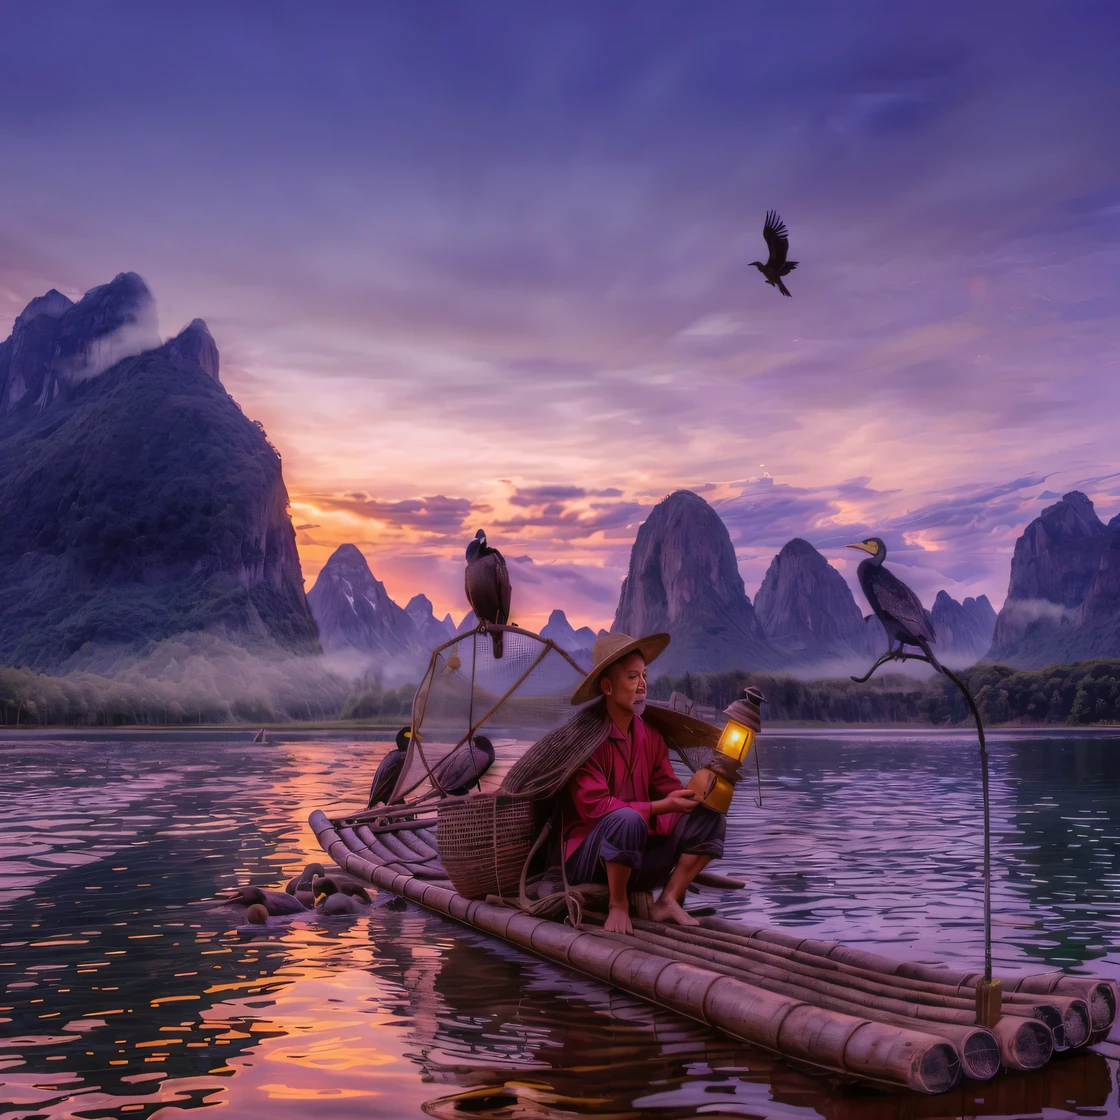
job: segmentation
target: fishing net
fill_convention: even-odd
[[[529,745],[574,715],[570,699],[586,671],[558,646],[530,632],[510,627],[502,634],[502,658],[494,658],[492,634],[484,630],[470,632],[436,649],[414,699],[412,717],[413,735],[391,800],[411,802],[444,793],[433,780],[432,771],[439,775],[443,761],[458,752],[469,759],[469,741],[477,732],[493,742],[498,761],[508,763]]]

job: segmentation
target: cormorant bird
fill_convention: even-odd
[[[252,886],[236,887],[237,896],[225,900],[224,905],[244,905],[248,907],[255,905],[263,906],[270,915],[284,915],[303,912],[307,909],[297,898],[285,892],[266,890]]]
[[[479,621],[494,624],[506,624],[509,618],[511,595],[511,588],[505,560],[499,551],[488,546],[485,531],[480,529],[466,548],[465,592],[469,603]],[[492,633],[494,659],[501,659],[503,650],[502,633]]]
[[[768,211],[764,223],[763,235],[769,250],[768,262],[753,261],[749,263],[760,271],[769,285],[777,287],[784,296],[792,296],[781,279],[797,267],[798,261],[787,261],[789,246],[788,233],[785,225],[775,211]]]
[[[364,912],[371,902],[369,895],[364,889],[348,889],[345,884],[337,885],[331,878],[316,878],[314,886],[315,899],[314,907],[317,912],[328,915],[334,915]]]
[[[285,889],[286,893],[298,897],[302,893],[310,893],[314,877],[323,876],[327,873],[321,863],[313,862],[305,866],[300,874],[290,879]]]
[[[405,727],[398,731],[395,738],[396,749],[389,751],[378,767],[371,783],[367,809],[387,801],[395,787],[405,760],[406,754],[411,738],[411,728]]]
[[[440,787],[449,794],[455,796],[466,795],[495,761],[495,752],[492,742],[484,736],[476,735],[472,742],[457,749],[443,759],[433,768],[432,772]]]
[[[845,546],[867,551],[870,557],[859,564],[857,574],[860,585],[875,615],[881,622],[888,637],[890,653],[900,653],[904,645],[918,646],[939,673],[942,669],[928,644],[935,639],[935,632],[929,615],[914,592],[883,565],[888,550],[882,539],[876,537]],[[893,648],[895,640],[899,643],[897,649]]]
[[[323,911],[323,903],[326,898],[351,899],[369,906],[371,900],[367,890],[358,884],[332,877],[321,876],[316,878],[313,885],[314,905],[317,910]],[[341,909],[327,912],[356,912],[352,909]]]

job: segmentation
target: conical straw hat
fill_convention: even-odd
[[[640,653],[648,665],[661,654],[670,642],[670,635],[666,633],[657,633],[636,639],[621,633],[611,633],[599,637],[596,641],[592,653],[594,666],[573,695],[571,705],[580,705],[600,697],[599,679],[603,672],[617,661],[636,651]]]

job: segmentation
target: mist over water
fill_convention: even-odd
[[[360,803],[386,743],[308,734],[253,746],[245,732],[10,739],[0,750],[0,1117],[173,1116],[221,1105],[235,1117],[387,1117],[736,1116],[802,1118],[1119,1115],[1116,1044],[1061,1059],[1034,1075],[1008,1075],[934,1099],[843,1087],[417,909],[375,908],[359,917],[274,919],[263,933],[241,930],[236,917],[196,905],[222,888],[242,882],[277,886],[321,854],[305,821],[312,808],[339,809]],[[861,733],[816,736],[768,734],[762,738],[763,808],[755,806],[753,781],[738,787],[722,871],[749,880],[743,892],[703,892],[723,913],[839,938],[900,957],[982,964],[979,786],[975,741],[968,735]],[[1075,736],[1000,735],[992,745],[996,963],[1002,972],[1063,968],[1120,977],[1120,735]]]

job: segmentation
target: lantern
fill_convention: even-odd
[[[735,784],[740,778],[739,767],[746,757],[761,726],[760,705],[765,698],[757,688],[750,687],[744,690],[743,698],[733,702],[725,711],[728,721],[719,739],[711,761],[693,775],[688,787],[697,793],[700,803],[726,815],[731,802]]]

